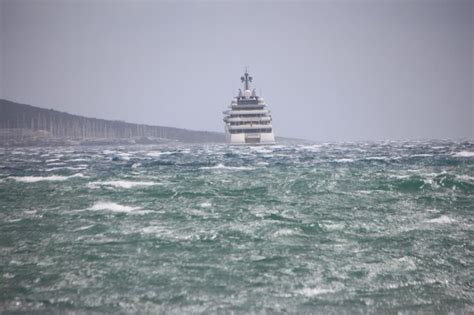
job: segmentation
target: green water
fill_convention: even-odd
[[[421,142],[347,143],[307,145],[281,145],[266,147],[232,147],[224,145],[195,146],[81,147],[0,149],[0,310],[9,311],[131,313],[230,313],[384,313],[389,312],[474,313],[474,142],[431,141]]]

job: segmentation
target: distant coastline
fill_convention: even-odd
[[[225,133],[192,130],[170,127],[139,124],[121,121],[91,118],[44,108],[14,102],[0,98],[0,146],[5,147],[28,146],[90,145],[121,145],[175,143],[225,143]],[[290,142],[300,142],[304,140],[284,138],[279,137],[279,141]]]

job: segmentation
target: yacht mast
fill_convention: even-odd
[[[249,90],[249,82],[252,82],[253,79],[250,75],[249,77],[248,69],[246,66],[244,76],[241,77],[241,81],[242,83],[245,82],[245,90]]]

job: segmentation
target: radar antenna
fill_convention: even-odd
[[[254,77],[249,76],[248,69],[248,67],[245,67],[245,71],[244,76],[241,77],[241,82],[244,83],[245,81],[245,90],[249,90],[249,83],[252,82],[253,78]]]

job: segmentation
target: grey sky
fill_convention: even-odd
[[[276,135],[319,140],[359,140],[439,138],[474,138],[473,83],[474,1],[401,1],[223,2],[96,1],[35,1],[1,0],[0,97],[19,102],[95,117],[204,130],[223,131],[222,113],[238,90],[244,66],[248,65],[257,91],[262,93],[272,110]]]

